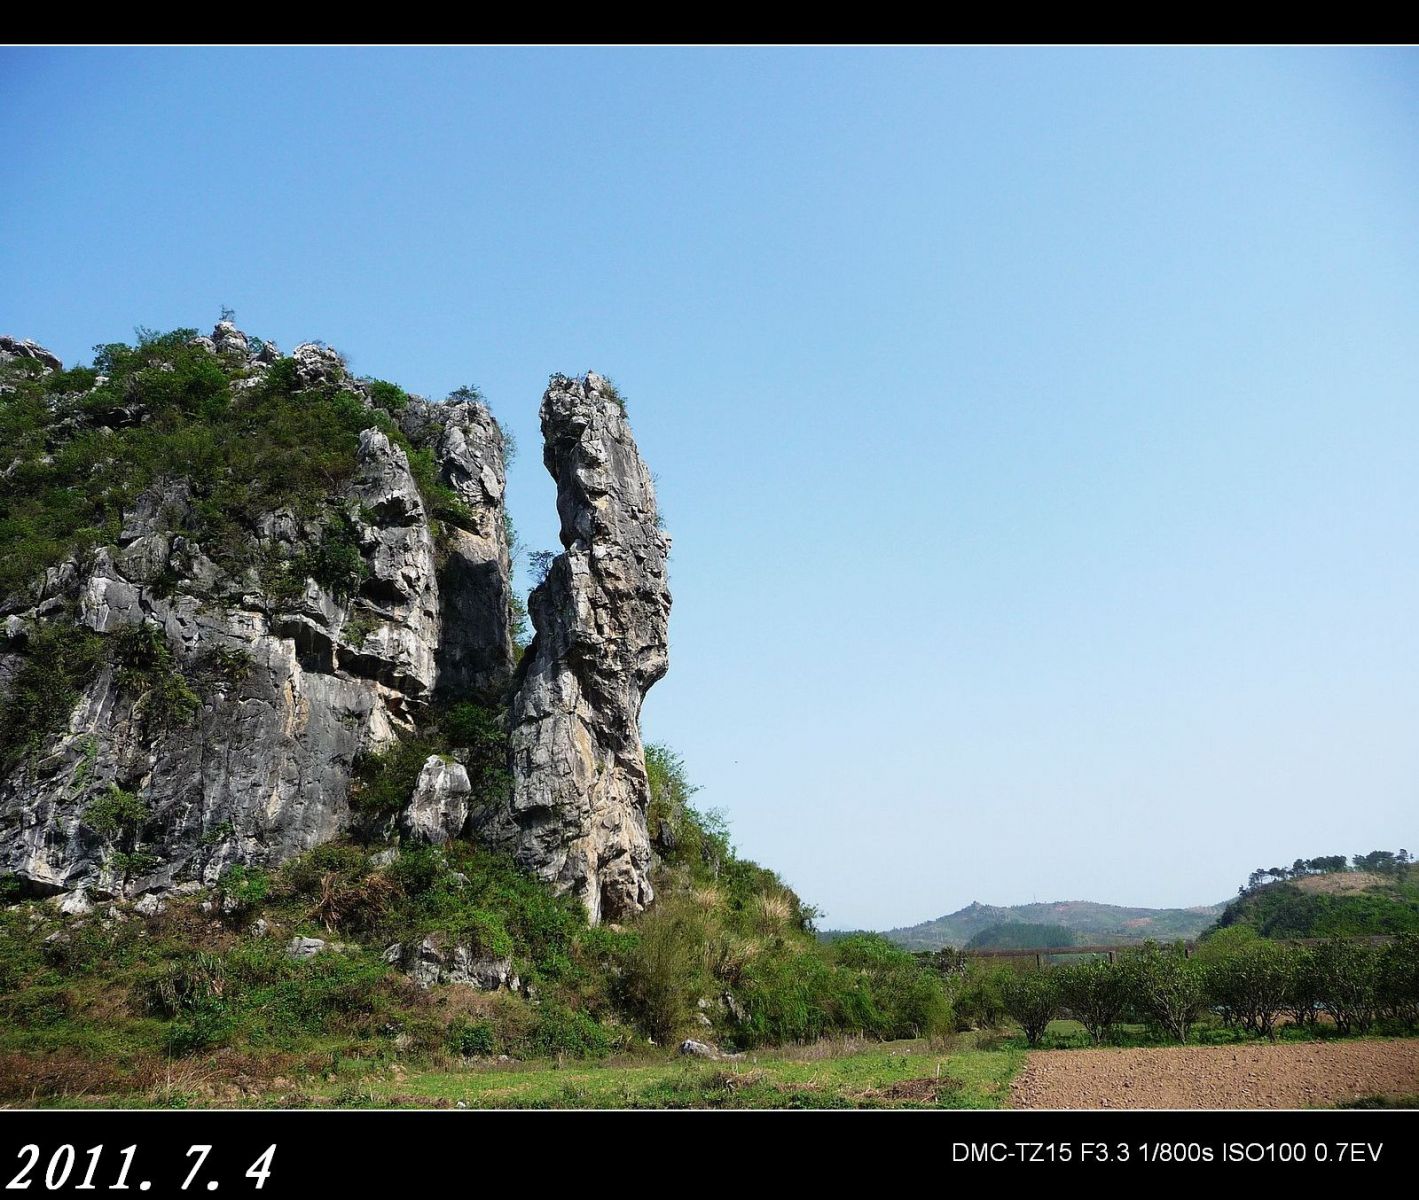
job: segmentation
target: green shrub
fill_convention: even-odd
[[[497,1033],[491,1021],[485,1020],[472,1020],[464,1016],[458,1016],[448,1027],[447,1044],[450,1051],[464,1057],[490,1056],[496,1051],[498,1043]]]
[[[188,722],[201,708],[201,700],[178,668],[162,629],[155,624],[144,622],[125,627],[113,635],[113,656],[118,669],[117,679],[120,686],[135,697],[135,711],[141,712],[144,720],[163,730]]]
[[[372,403],[392,414],[396,414],[407,406],[409,399],[407,392],[396,384],[382,380],[370,380],[367,385]]]
[[[1294,990],[1294,978],[1298,965],[1295,949],[1279,943],[1257,940],[1220,955],[1208,964],[1210,992],[1213,1005],[1221,1009],[1229,1022],[1237,1023],[1248,1032],[1274,1039],[1276,1018],[1285,1010]]]
[[[1108,1038],[1121,1019],[1128,1001],[1125,975],[1107,960],[1095,959],[1070,964],[1054,969],[1061,1003],[1085,1028],[1094,1043],[1098,1045]]]
[[[633,940],[628,945],[622,959],[621,997],[629,1012],[650,1037],[663,1045],[674,1041],[689,1021],[695,1000],[709,988],[701,952],[709,938],[703,911],[686,897],[674,896],[663,898],[654,908],[635,923]]]
[[[1038,1046],[1049,1023],[1058,1013],[1061,1003],[1061,986],[1056,973],[1052,968],[1012,972],[1003,979],[1001,992],[1004,1009],[1022,1028],[1030,1046]]]
[[[364,557],[359,527],[348,514],[342,512],[334,515],[323,527],[319,541],[300,555],[292,565],[293,574],[310,578],[336,598],[346,598],[357,591],[368,575],[368,566]]]
[[[375,819],[395,815],[408,804],[426,760],[436,749],[432,743],[418,739],[400,742],[380,753],[363,756],[357,764],[351,798],[355,808],[366,817]]]
[[[1401,934],[1382,949],[1377,966],[1377,997],[1381,1008],[1388,1018],[1411,1028],[1419,1024],[1419,934]]]
[[[223,874],[219,883],[219,890],[224,899],[228,901],[238,915],[245,915],[259,906],[271,893],[272,881],[268,873],[259,869],[239,864],[229,867]]]
[[[22,761],[40,752],[54,735],[63,730],[83,690],[96,677],[105,660],[105,639],[83,626],[53,619],[31,624],[27,630],[23,660],[0,700],[0,773],[9,773]]]
[[[1331,1016],[1339,1034],[1363,1033],[1371,1026],[1377,1014],[1379,996],[1377,991],[1379,956],[1372,947],[1364,943],[1334,939],[1316,947],[1314,953],[1315,974],[1319,1001]]]
[[[526,1048],[531,1054],[545,1056],[566,1055],[579,1058],[601,1058],[612,1052],[617,1046],[617,1040],[613,1033],[584,1012],[576,1011],[555,1003],[545,1002],[537,1008],[534,1023],[526,1039]]]
[[[911,954],[879,934],[859,934],[843,938],[831,944],[829,952],[841,970],[866,992],[868,1003],[866,1010],[874,1014],[876,1018],[864,1027],[882,1037],[930,1037],[945,1031],[951,1026],[952,1012],[942,981],[936,973],[923,965]]]
[[[91,829],[105,839],[114,842],[131,842],[149,815],[148,805],[141,797],[111,784],[108,789],[89,803],[83,812],[83,821]]]
[[[1004,982],[1014,973],[1009,967],[968,961],[966,972],[956,980],[952,996],[957,1028],[962,1030],[973,1029],[990,1029],[998,1027],[1006,1015],[1003,993]]]
[[[1209,1003],[1210,993],[1207,964],[1187,957],[1181,946],[1163,947],[1150,941],[1141,950],[1125,954],[1118,965],[1125,975],[1130,1003],[1140,1014],[1153,1023],[1167,1036],[1179,1042],[1186,1042],[1192,1027]]]
[[[437,725],[440,738],[447,746],[464,752],[463,761],[472,789],[472,801],[475,808],[500,802],[508,796],[511,786],[511,776],[508,765],[508,737],[505,709],[461,700],[450,705],[438,716]]]

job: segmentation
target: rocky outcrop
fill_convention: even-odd
[[[356,449],[293,507],[238,512],[213,523],[209,481],[165,474],[126,505],[102,542],[56,563],[0,601],[0,700],[34,664],[35,636],[57,621],[92,650],[82,675],[64,676],[64,713],[8,758],[0,783],[0,874],[14,873],[33,891],[74,894],[72,904],[214,884],[231,863],[271,866],[339,836],[352,826],[435,845],[472,833],[505,850],[554,887],[577,895],[594,921],[619,919],[651,903],[647,776],[638,725],[643,696],[667,670],[667,536],[660,530],[653,488],[614,388],[600,376],[553,377],[541,405],[545,463],[557,484],[563,550],[530,600],[536,636],[515,674],[504,433],[473,391],[438,404],[351,375],[339,353],[317,342],[299,344],[289,358],[226,321],[174,351],[172,361],[145,362],[144,371],[189,369],[210,384],[212,373],[196,351],[212,355],[232,395],[224,416],[264,402],[290,403],[303,388],[335,411],[344,437],[359,429]],[[122,387],[42,392],[52,417],[41,450],[14,461],[33,466],[73,435],[130,429],[162,415],[162,390],[128,374]],[[423,980],[515,987],[507,963],[427,940],[410,951],[409,969]],[[0,337],[7,387],[35,390],[38,375],[63,369],[58,359],[34,343]],[[370,781],[397,759],[404,788],[411,741],[425,758],[409,801]],[[357,764],[400,743],[405,749],[367,775]],[[377,799],[358,812],[351,801],[356,776]],[[508,759],[502,759],[503,727],[487,706],[508,706]],[[468,729],[467,746],[440,739],[451,728]]]
[[[431,755],[425,762],[416,783],[413,795],[401,818],[401,832],[413,841],[434,845],[443,844],[461,834],[468,818],[472,789],[467,770],[455,761],[448,761],[438,755]]]
[[[150,657],[145,674],[108,657],[76,701],[64,728],[0,781],[0,872],[13,872],[36,891],[88,889],[97,895],[140,894],[187,881],[214,882],[231,862],[271,865],[339,836],[352,822],[350,791],[356,760],[411,734],[447,672],[459,690],[472,678],[506,680],[511,664],[502,491],[502,438],[482,405],[411,402],[428,414],[423,432],[440,471],[470,497],[466,557],[493,564],[483,575],[453,570],[454,605],[444,596],[432,523],[405,450],[371,422],[359,437],[354,473],[322,521],[281,510],[252,514],[252,558],[295,567],[336,536],[353,548],[360,568],[345,590],[306,578],[275,595],[257,569],[228,578],[182,530],[193,499],[189,480],[169,480],[139,497],[124,517],[118,541],[51,567],[30,596],[8,600],[0,649],[0,689],[23,663],[25,643],[39,621],[72,620],[106,639],[138,638]],[[456,779],[437,780],[411,812],[411,832],[434,841],[461,828]],[[225,322],[199,343],[227,362],[238,382],[253,378],[279,358]],[[333,350],[307,343],[295,355],[296,374],[313,387],[336,380],[364,395]],[[134,797],[142,815],[121,839],[93,815],[115,788]],[[445,624],[465,611],[479,615],[450,636]],[[157,693],[176,698],[176,710],[160,714]]]
[[[509,990],[516,991],[522,986],[510,958],[478,953],[465,944],[456,942],[441,933],[431,933],[415,945],[394,944],[386,948],[384,955],[386,961],[401,968],[419,986],[426,989],[439,984],[466,984],[485,991]]]
[[[477,400],[460,400],[438,406],[415,400],[400,414],[401,426],[415,442],[431,447],[442,481],[456,496],[460,510],[443,515],[445,558],[441,574],[442,638],[439,648],[439,685],[448,695],[489,697],[502,694],[511,676],[514,659],[510,551],[505,506],[505,443],[502,431],[486,406]]]
[[[644,693],[666,673],[669,594],[665,570],[670,540],[660,527],[651,476],[640,457],[618,395],[608,381],[589,373],[583,380],[554,375],[540,405],[545,464],[557,483],[563,553],[558,555],[528,604],[536,635],[521,664],[512,702],[509,733],[514,787],[509,803],[493,813],[482,831],[540,877],[583,900],[592,921],[616,920],[644,908],[652,900],[646,814],[649,792],[638,722]]]
[[[47,349],[30,339],[19,339],[6,335],[0,335],[0,364],[22,359],[36,362],[44,370],[59,371],[62,367],[62,361]]]

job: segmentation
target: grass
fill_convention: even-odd
[[[45,1107],[402,1107],[663,1109],[668,1108],[1000,1108],[1007,1100],[1010,1080],[1025,1057],[1019,1048],[979,1049],[969,1036],[947,1043],[912,1040],[885,1043],[835,1040],[748,1055],[733,1061],[708,1062],[660,1050],[593,1063],[554,1060],[460,1063],[425,1068],[331,1055],[279,1060],[273,1069],[287,1073],[257,1081],[258,1066],[245,1058],[224,1066],[219,1056],[208,1062],[175,1059],[155,1072],[149,1089],[112,1098],[92,1091],[34,1100]]]

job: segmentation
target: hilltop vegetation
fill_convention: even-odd
[[[1407,850],[1361,853],[1348,860],[1342,854],[1297,861],[1290,867],[1258,868],[1219,917],[1215,928],[1245,927],[1267,938],[1347,937],[1419,932],[1419,875]]]

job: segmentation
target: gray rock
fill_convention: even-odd
[[[146,917],[158,916],[166,910],[166,904],[157,893],[149,892],[140,897],[134,905],[134,911]]]
[[[287,947],[287,954],[290,958],[300,960],[308,959],[327,949],[328,944],[324,939],[297,936],[292,938]]]
[[[57,356],[31,339],[19,339],[6,335],[0,335],[0,365],[20,359],[25,359],[39,362],[45,371],[57,371],[62,369],[62,362]]]
[[[332,348],[316,343],[304,343],[297,346],[292,352],[297,378],[302,388],[342,382],[347,374],[342,357]]]
[[[83,889],[77,889],[62,896],[57,905],[59,911],[67,915],[76,916],[82,916],[91,912],[94,906],[88,898]]]
[[[446,761],[438,755],[431,755],[425,762],[416,783],[413,795],[401,818],[401,828],[408,838],[429,844],[440,845],[459,835],[467,820],[472,789],[466,769],[458,763]]]
[[[377,869],[381,869],[391,866],[398,860],[399,850],[394,846],[369,855],[370,864]]]
[[[717,1060],[721,1055],[715,1046],[692,1039],[686,1039],[680,1044],[679,1051],[681,1055],[690,1056],[713,1060]]]
[[[74,604],[81,623],[106,636],[146,624],[165,645],[200,705],[190,718],[160,729],[145,714],[145,702],[111,669],[103,669],[78,699],[67,723],[33,759],[0,781],[0,871],[13,871],[43,891],[88,887],[116,894],[163,890],[186,878],[211,885],[232,862],[271,866],[339,835],[351,822],[349,793],[354,761],[361,753],[384,749],[412,730],[412,717],[436,686],[441,627],[437,558],[428,522],[405,452],[372,428],[361,439],[348,500],[366,561],[367,579],[358,595],[337,600],[309,580],[303,595],[272,609],[257,589],[221,583],[201,549],[168,529],[188,509],[187,487],[178,481],[140,497],[125,517],[118,545],[98,547],[83,564],[71,560],[48,570],[39,586],[40,606]],[[84,810],[114,782],[138,795],[151,814],[141,849],[159,861],[140,877],[119,876],[103,839],[83,823]],[[252,542],[292,558],[307,552],[322,532],[278,511],[261,516]],[[184,580],[178,592],[159,594],[146,582],[168,569]],[[377,628],[355,648],[344,633],[357,617]],[[7,644],[22,645],[30,617],[7,623]],[[7,654],[0,676],[14,668]]]
[[[402,966],[411,979],[422,988],[430,988],[437,984],[464,984],[486,991],[505,989],[517,991],[521,982],[515,973],[510,959],[475,954],[468,946],[456,943],[449,945],[444,935],[435,933],[427,936],[411,951],[396,943],[384,950],[385,961]]]
[[[670,540],[660,528],[651,477],[636,448],[619,397],[601,377],[591,373],[581,381],[554,375],[541,405],[545,463],[557,484],[563,553],[556,557],[545,580],[533,591],[529,606],[537,634],[522,663],[512,703],[510,742],[513,777],[512,799],[479,823],[488,839],[511,850],[519,862],[559,889],[579,896],[593,922],[619,919],[644,908],[653,898],[646,816],[649,792],[638,722],[644,693],[666,673],[668,658],[667,627],[671,601],[665,572]]]
[[[453,695],[486,695],[503,690],[511,676],[513,665],[511,566],[505,515],[505,449],[502,431],[484,404],[473,400],[440,405],[413,399],[401,414],[401,424],[410,438],[432,450],[443,482],[454,492],[465,510],[462,520],[445,528],[446,558],[440,578],[443,632],[438,655],[440,688]]]
[[[225,357],[245,360],[249,346],[248,337],[230,321],[225,320],[218,323],[214,329],[210,339],[216,353]]]

